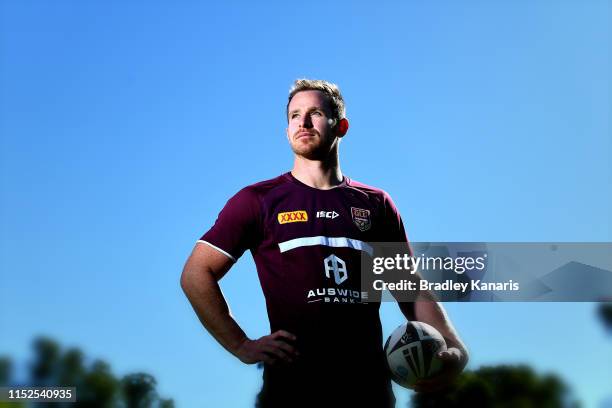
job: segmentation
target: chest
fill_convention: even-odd
[[[341,237],[363,241],[376,241],[377,233],[383,220],[380,202],[376,198],[362,194],[358,194],[347,191],[328,191],[323,194],[290,194],[282,195],[265,203],[266,208],[264,221],[264,240],[273,243],[279,243],[302,237]]]

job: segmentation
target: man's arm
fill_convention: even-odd
[[[415,302],[398,302],[400,309],[408,320],[420,321],[428,324],[436,328],[445,339],[447,346],[447,350],[439,353],[438,356],[443,362],[443,369],[441,374],[431,379],[418,381],[415,391],[435,391],[448,385],[454,378],[457,374],[461,372],[466,365],[469,359],[469,355],[466,347],[448,317],[441,303],[437,302],[430,292],[425,291],[421,291],[418,296]]]
[[[400,309],[408,320],[424,322],[436,328],[445,339],[447,346],[447,350],[439,352],[438,356],[442,361],[442,371],[432,378],[418,381],[415,388],[416,391],[434,391],[450,384],[466,365],[469,357],[466,347],[459,337],[442,306],[429,291],[419,291],[415,302],[403,302],[398,299],[395,293],[391,292],[398,302]],[[388,242],[404,243],[406,253],[412,255],[412,251],[410,247],[400,215],[390,196],[385,193],[386,235]],[[418,283],[422,276],[418,273],[410,275],[413,282]]]
[[[231,268],[233,261],[227,256],[206,244],[199,243],[194,248],[184,267],[180,280],[182,288],[202,324],[222,346],[245,363],[250,364],[262,361],[272,365],[280,360],[290,362],[296,357],[296,350],[287,341],[294,341],[296,336],[282,330],[256,340],[250,340],[231,315],[228,305],[221,291],[218,282]]]
[[[442,335],[445,339],[448,348],[455,347],[466,353],[466,364],[467,362],[467,348],[460,338],[441,303],[436,301],[430,293],[421,291],[416,302],[398,302],[399,308],[408,320],[424,322],[436,328]]]

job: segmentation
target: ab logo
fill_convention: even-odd
[[[340,284],[344,282],[348,277],[346,266],[345,262],[341,259],[332,254],[326,258],[324,260],[325,274],[327,278],[331,278],[332,272],[336,284]]]

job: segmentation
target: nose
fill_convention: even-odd
[[[300,125],[300,128],[311,128],[313,125],[309,114],[305,114],[307,115],[302,115],[299,125]]]

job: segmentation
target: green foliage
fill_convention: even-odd
[[[124,377],[121,382],[121,390],[128,408],[146,408],[151,406],[152,402],[157,399],[156,392],[155,394],[156,380],[151,376],[144,373],[135,373]]]
[[[160,401],[159,408],[175,408],[174,401],[171,399],[161,399]]]
[[[52,339],[41,337],[34,340],[33,346],[35,357],[34,362],[30,369],[30,374],[33,385],[49,385],[53,383],[60,365],[60,345]]]
[[[12,376],[12,371],[13,365],[12,361],[9,357],[5,356],[0,356],[0,386],[6,386],[10,384]],[[25,407],[25,404],[20,402],[0,402],[0,408],[21,408]]]
[[[13,402],[0,402],[0,408],[25,408],[25,404],[20,402],[17,403]]]
[[[64,386],[69,386],[78,383],[84,376],[86,372],[84,365],[84,357],[82,352],[79,349],[73,348],[68,350],[61,356],[59,364],[58,377],[59,385]]]
[[[155,378],[147,373],[137,373],[129,374],[120,379],[113,374],[108,363],[101,360],[95,360],[89,365],[83,352],[77,348],[62,349],[58,343],[50,338],[41,337],[34,340],[33,345],[34,358],[29,370],[30,380],[24,386],[52,386],[77,387],[77,403],[54,404],[60,407],[89,408],[147,408],[151,407],[168,408],[174,408],[174,403],[172,399],[162,399],[158,397]],[[0,357],[0,385],[12,383],[12,361],[7,357]],[[26,406],[14,403],[6,404],[0,403],[0,408],[12,408]],[[48,406],[47,402],[32,406]]]
[[[106,362],[99,360],[95,360],[90,369],[85,373],[79,386],[77,386],[77,406],[97,408],[109,408],[115,406],[116,401],[119,388],[119,382],[111,372],[110,367]]]
[[[8,384],[11,377],[12,371],[12,362],[10,358],[5,356],[0,356],[0,386],[4,386]]]
[[[612,331],[612,303],[601,303],[599,306],[598,310],[599,316],[602,321],[604,325],[608,330]]]
[[[469,406],[504,408],[547,408],[570,407],[579,406],[574,402],[569,402],[569,390],[559,377],[552,375],[537,375],[529,366],[514,366],[503,365],[497,366],[482,367],[474,371],[466,371],[460,375],[453,386],[445,392],[425,393],[415,394],[412,399],[412,405],[417,408],[426,408],[444,407],[451,408]]]

